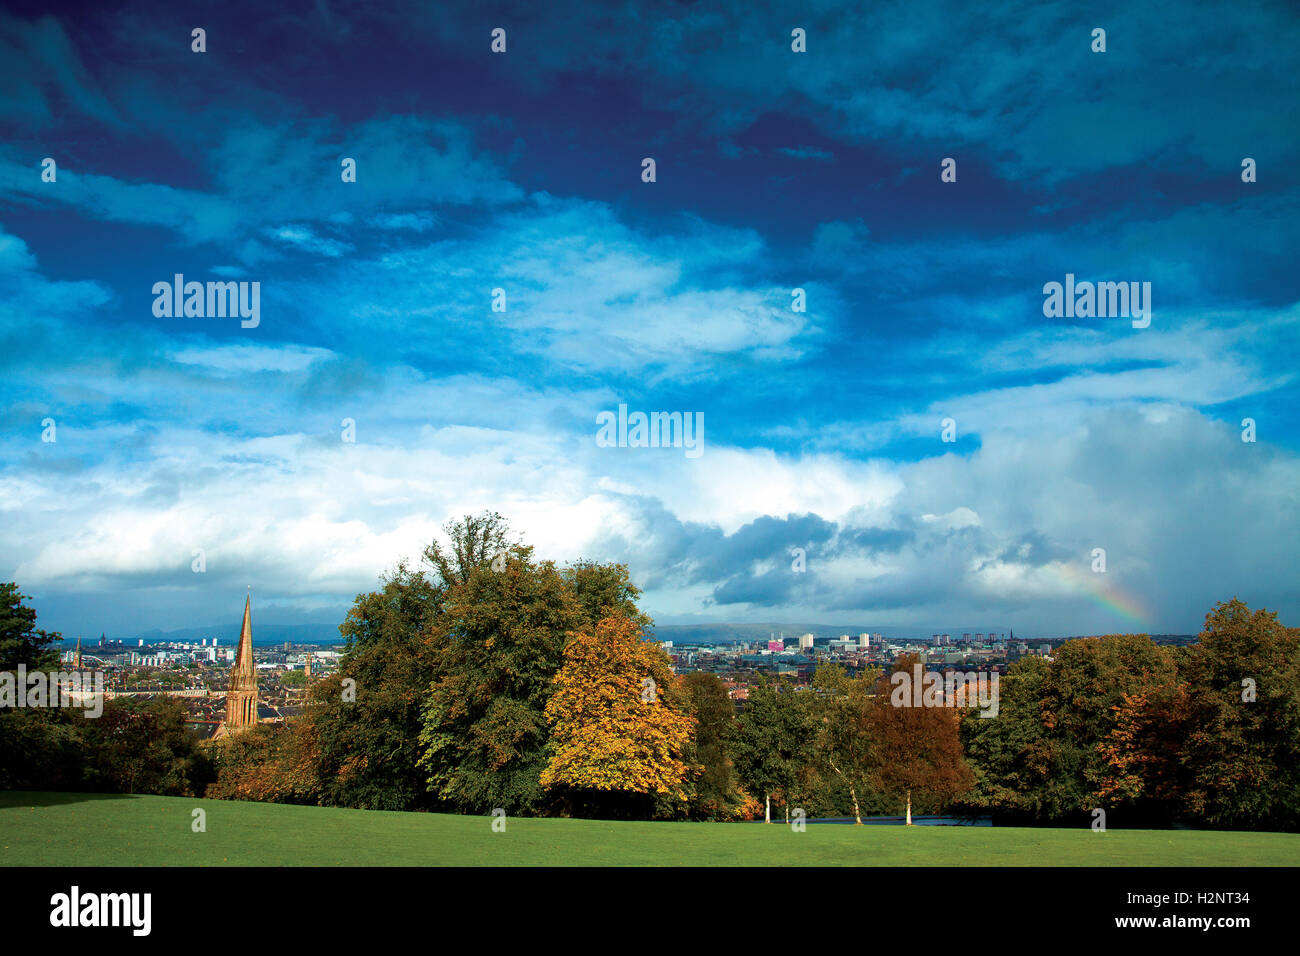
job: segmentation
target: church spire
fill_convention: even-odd
[[[252,671],[251,608],[251,585],[246,600],[235,664],[235,671]]]
[[[81,667],[81,639],[78,635],[77,641],[74,662],[74,671],[80,671]]]
[[[258,697],[257,678],[253,652],[251,632],[251,586],[246,601],[240,637],[227,695],[226,716],[224,723],[227,733],[255,725],[258,721]]]

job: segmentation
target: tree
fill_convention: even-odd
[[[309,710],[319,762],[317,769],[323,804],[381,809],[446,809],[481,812],[500,806],[514,812],[545,812],[556,803],[539,784],[548,737],[544,710],[569,632],[617,612],[647,627],[650,622],[635,606],[640,591],[632,585],[625,567],[582,561],[559,572],[551,562],[535,562],[530,549],[514,541],[504,517],[487,511],[445,524],[443,536],[425,547],[421,569],[400,563],[375,592],[359,595],[340,629],[347,642],[339,673],[312,684]]]
[[[23,603],[31,598],[20,593],[16,582],[0,583],[0,671],[16,671],[20,664],[31,670],[42,670],[55,667],[58,661],[58,654],[50,645],[61,640],[60,633],[46,631],[35,627],[37,615],[34,609]]]
[[[1136,732],[1133,709],[1141,701],[1167,701],[1179,679],[1174,654],[1145,635],[1119,634],[1063,642],[1051,661],[1024,660],[1014,665],[1001,687],[998,719],[964,721],[962,734],[976,769],[977,788],[973,798],[988,808],[1028,813],[1039,819],[1058,820],[1099,806],[1136,808],[1138,795],[1124,758],[1118,755],[1125,736]]]
[[[553,678],[561,666],[567,634],[580,626],[583,617],[574,594],[552,561],[535,562],[529,546],[513,545],[500,572],[487,563],[470,569],[464,579],[447,591],[442,611],[430,632],[436,675],[424,700],[420,763],[434,796],[463,812],[486,812],[499,807],[513,814],[545,812],[554,801],[540,786],[540,774],[546,764],[548,731],[544,708],[553,691]]]
[[[801,768],[810,761],[815,727],[803,695],[779,679],[775,684],[759,683],[751,688],[744,712],[739,718],[735,743],[734,760],[742,781],[751,792],[764,795],[765,822],[771,823],[771,796],[775,791],[787,796],[797,785]]]
[[[1044,731],[1040,745],[1042,774],[1037,784],[1047,815],[1057,819],[1098,807],[1136,809],[1129,789],[1116,785],[1115,766],[1106,745],[1120,729],[1121,715],[1134,699],[1152,699],[1165,694],[1178,675],[1171,650],[1156,645],[1148,636],[1139,634],[1116,634],[1065,642],[1057,650],[1042,689],[1039,715]]]
[[[564,663],[554,678],[555,690],[544,710],[551,729],[551,756],[540,776],[542,787],[563,791],[571,807],[584,807],[604,813],[650,808],[648,797],[659,795],[683,802],[689,797],[686,782],[690,768],[683,757],[695,726],[695,719],[667,695],[675,682],[668,657],[659,646],[643,640],[640,626],[625,617],[611,616],[600,621],[593,630],[578,631],[564,647]]]
[[[437,655],[429,637],[446,592],[423,573],[399,563],[377,591],[359,595],[339,630],[345,638],[345,653],[337,673],[314,683],[310,692],[311,707],[305,719],[313,724],[322,804],[367,809],[404,810],[431,809],[436,803],[428,790],[425,774],[416,766],[422,751],[419,738],[423,725],[422,713],[429,686],[437,674]]]
[[[214,799],[247,800],[266,802],[312,804],[320,802],[320,782],[313,725],[310,721],[300,720],[281,725],[259,724],[219,740],[209,742],[207,747],[217,771],[216,780],[207,787],[205,796]]]
[[[688,812],[692,818],[710,820],[731,820],[748,818],[757,804],[741,785],[730,752],[736,730],[735,707],[723,683],[716,674],[696,671],[685,674],[679,680],[689,707],[696,721],[694,738],[685,758],[687,762],[699,768]]]
[[[340,630],[345,639],[345,654],[338,673],[312,686],[310,718],[318,751],[321,801],[328,805],[397,810],[435,809],[440,795],[430,792],[427,771],[418,765],[427,748],[421,740],[430,686],[441,677],[446,626],[444,608],[450,594],[466,587],[474,573],[490,570],[494,559],[503,558],[510,543],[509,525],[498,513],[484,512],[444,524],[445,541],[434,540],[423,550],[423,568],[413,570],[403,561],[383,580],[380,590],[358,596]]]
[[[75,789],[81,785],[84,759],[79,722],[60,708],[0,708],[0,789]],[[30,598],[20,593],[16,583],[0,583],[0,671],[15,673],[21,664],[30,671],[54,669],[59,657],[51,645],[61,639],[60,634],[36,628],[36,611],[24,603]]]
[[[1043,790],[1054,770],[1052,752],[1042,720],[1041,709],[1051,664],[1042,657],[1030,656],[1015,662],[1000,680],[998,717],[994,719],[968,719],[962,721],[960,730],[966,758],[974,776],[974,786],[966,798],[973,809],[1040,818],[1051,814]]]
[[[871,779],[877,788],[905,802],[907,822],[910,826],[914,800],[926,808],[938,809],[965,793],[972,785],[973,777],[963,758],[959,730],[960,712],[947,706],[895,706],[889,678],[882,676],[877,686],[872,708],[871,735],[876,742]],[[917,660],[916,655],[901,655],[895,660],[894,672],[910,673]]]
[[[631,582],[628,568],[618,564],[600,564],[586,559],[562,570],[564,581],[573,591],[585,623],[593,627],[608,616],[624,616],[643,630],[649,629],[654,622],[639,609],[635,602],[642,592]]]
[[[1188,692],[1186,734],[1182,750],[1183,803],[1186,810],[1212,826],[1295,827],[1300,820],[1300,629],[1283,627],[1274,612],[1254,611],[1236,598],[1216,606],[1208,615],[1197,644],[1186,654],[1184,670]]]
[[[11,709],[0,709],[0,790],[40,790],[55,791],[84,789],[85,746],[80,732],[82,721],[61,709],[51,708],[33,708]]]
[[[1182,680],[1169,680],[1138,692],[1124,695],[1122,703],[1114,708],[1115,724],[1099,748],[1108,765],[1097,789],[1098,803],[1103,806],[1128,805],[1168,821],[1182,814],[1186,783],[1182,765],[1182,751],[1193,725],[1188,688]]]
[[[877,675],[870,672],[851,678],[839,665],[824,665],[816,669],[813,681],[817,755],[849,790],[856,824],[862,825],[860,795],[870,787],[876,758],[872,733],[873,694]]]
[[[206,781],[209,770],[196,738],[185,726],[186,712],[179,700],[169,697],[127,697],[107,701],[99,718],[85,718],[82,732],[90,760],[86,778],[93,788],[116,792],[187,796],[196,795]]]
[[[469,515],[457,521],[447,523],[444,527],[449,543],[444,545],[435,540],[426,547],[423,554],[424,561],[431,567],[435,585],[444,590],[465,584],[474,570],[491,565],[492,561],[509,550],[512,544],[508,523],[500,514],[485,511],[477,515]]]

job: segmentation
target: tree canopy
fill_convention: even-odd
[[[689,793],[687,782],[692,769],[683,758],[697,721],[681,707],[681,693],[671,693],[676,682],[667,657],[658,646],[644,641],[638,624],[624,617],[611,615],[573,635],[564,648],[563,664],[554,678],[554,690],[544,710],[551,728],[550,757],[540,777],[543,787],[583,798],[606,809],[621,802],[604,800],[605,793],[635,798],[661,796],[686,803]]]

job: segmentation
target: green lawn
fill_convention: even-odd
[[[505,832],[493,833],[489,817],[367,811],[163,797],[0,792],[0,865],[356,865],[993,865],[1144,866],[1293,865],[1300,856],[1300,834],[1187,831],[1109,831],[1050,829],[811,825],[801,834],[784,825],[611,822],[553,819],[508,819]],[[206,810],[206,833],[191,832],[192,810]]]

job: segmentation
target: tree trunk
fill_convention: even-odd
[[[850,787],[850,791],[853,804],[856,825],[862,825],[861,816],[855,787],[851,785]]]
[[[771,824],[770,805],[770,792],[765,794],[765,823]]]
[[[788,798],[784,800],[785,812],[785,820],[786,824],[789,824],[789,811]]]
[[[909,788],[907,792],[906,824],[908,826],[912,826],[911,805],[911,792]]]

